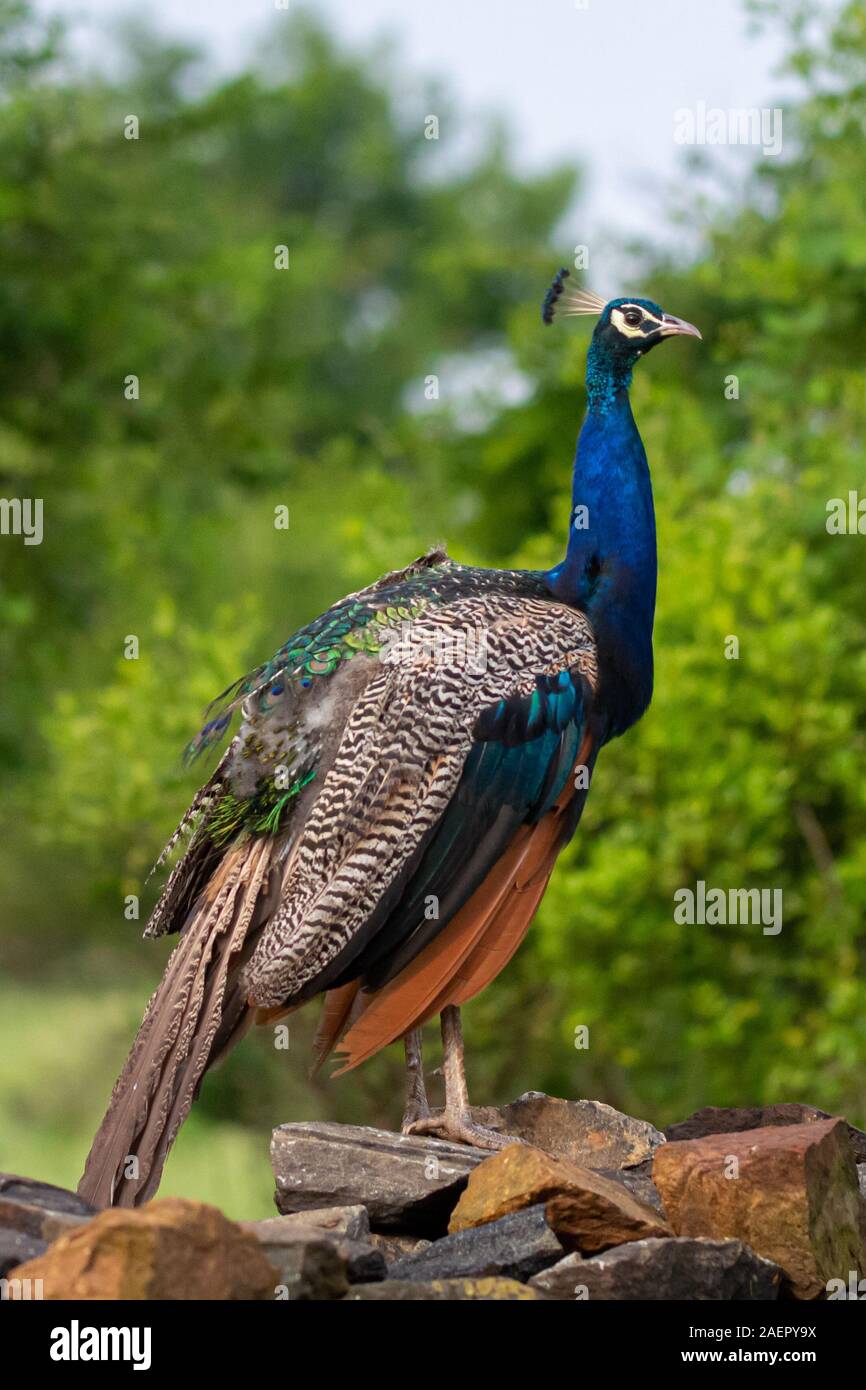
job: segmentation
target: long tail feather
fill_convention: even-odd
[[[273,867],[274,841],[260,839],[249,841],[227,854],[191,913],[158,987],[153,995],[90,1151],[78,1192],[94,1206],[135,1206],[151,1197],[158,1186],[167,1154],[196,1096],[206,1069],[242,1035],[252,1018],[238,979],[264,915],[260,900],[268,898],[267,879]]]

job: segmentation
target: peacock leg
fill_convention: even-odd
[[[519,1141],[512,1136],[502,1134],[478,1123],[472,1117],[469,1104],[464,1062],[464,1048],[459,1007],[448,1006],[441,1012],[441,1026],[444,1056],[443,1061],[446,1101],[444,1110],[437,1114],[420,1118],[403,1128],[406,1133],[425,1134],[490,1150],[499,1150]]]
[[[412,1125],[420,1119],[429,1118],[430,1112],[424,1079],[422,1055],[422,1036],[421,1029],[417,1028],[406,1034],[404,1039],[406,1070],[406,1095],[404,1113],[401,1126],[402,1133],[409,1133]]]

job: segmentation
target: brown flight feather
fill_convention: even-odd
[[[449,1004],[463,1003],[481,990],[510,959],[526,933],[553,868],[559,847],[563,810],[575,792],[571,781],[551,811],[536,826],[522,828],[471,898],[444,929],[399,976],[379,991],[359,994],[357,1004],[364,1005],[336,1047],[342,1065],[334,1075],[342,1075],[438,1013]],[[584,760],[589,743],[585,741],[577,760]]]

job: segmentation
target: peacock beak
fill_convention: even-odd
[[[702,336],[697,327],[684,320],[668,314],[664,314],[660,331],[660,336],[664,337],[678,335],[693,336],[702,340]]]

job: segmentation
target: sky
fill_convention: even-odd
[[[603,247],[608,231],[621,237],[652,232],[665,241],[667,212],[684,177],[683,147],[674,140],[675,113],[681,109],[774,107],[786,84],[776,75],[784,44],[778,31],[749,37],[742,0],[434,0],[307,0],[307,7],[330,18],[339,36],[364,45],[384,34],[397,36],[409,81],[413,72],[443,77],[469,115],[492,111],[504,113],[513,133],[519,164],[534,169],[567,157],[586,170],[585,192],[570,232],[575,242]],[[297,0],[150,0],[144,13],[168,33],[192,37],[209,49],[223,72],[239,66],[271,25],[284,21]],[[91,56],[104,51],[112,17],[132,13],[140,20],[143,10],[125,0],[37,0],[40,9],[75,19],[78,45]],[[755,154],[754,146],[714,150],[713,154],[735,177],[745,173]]]

